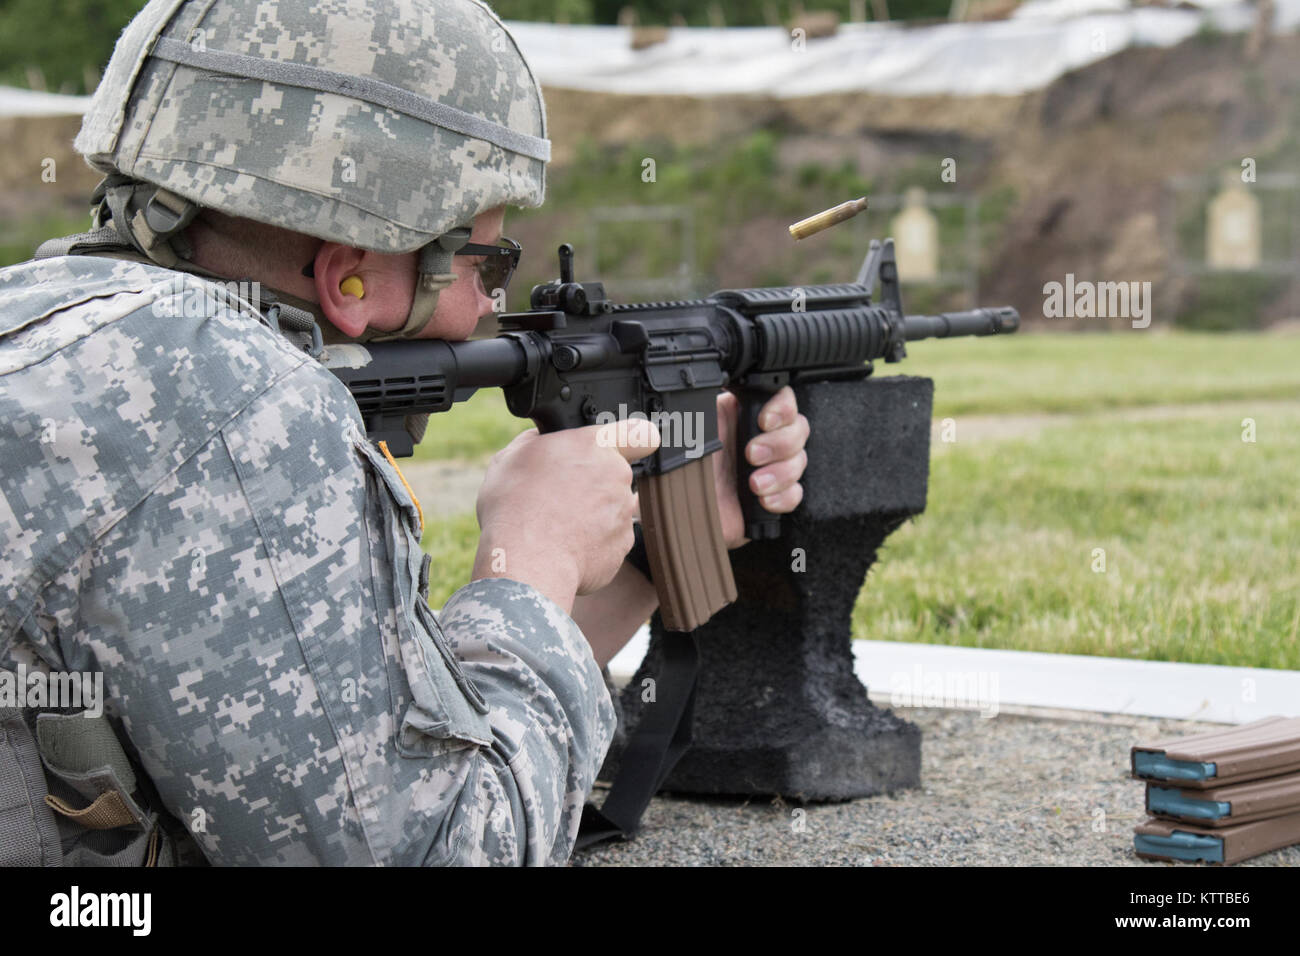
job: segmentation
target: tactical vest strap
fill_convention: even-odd
[[[108,717],[0,707],[0,866],[155,866],[176,864],[173,841],[162,828],[160,816],[136,800],[137,776]]]
[[[19,708],[0,708],[0,867],[29,866],[54,867],[63,865],[63,856],[57,824],[45,800],[47,786],[34,738]]]
[[[130,825],[135,821],[121,794],[114,789],[100,794],[90,805],[79,810],[74,808],[59,798],[51,795],[45,796],[45,803],[52,809],[63,817],[88,829],[101,830]]]
[[[46,240],[37,249],[33,258],[40,259],[73,255],[92,255],[97,253],[119,251],[134,251],[130,244],[124,241],[112,225],[107,225],[101,228],[83,233]]]
[[[160,827],[149,833],[141,833],[132,842],[122,849],[107,853],[101,853],[86,845],[81,845],[68,852],[64,865],[74,867],[118,868],[175,866],[176,862],[170,848],[170,842],[164,837]]]
[[[182,233],[200,210],[197,205],[165,189],[112,173],[98,184],[92,196],[95,230],[49,240],[37,248],[34,258],[40,259],[67,255],[109,253],[138,253],[164,268],[175,268],[192,253]]]
[[[129,794],[136,790],[135,773],[113,729],[104,716],[88,717],[81,714],[61,714],[45,713],[37,718],[37,744],[47,766],[61,776],[81,776],[105,767],[113,771],[120,786]]]

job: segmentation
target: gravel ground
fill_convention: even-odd
[[[647,811],[640,835],[632,842],[610,844],[574,854],[573,866],[707,865],[1048,865],[1173,866],[1139,860],[1132,852],[1132,827],[1143,819],[1143,785],[1127,776],[1128,749],[1137,742],[1216,728],[1188,722],[1095,715],[1007,715],[985,720],[975,712],[917,708],[901,712],[923,730],[921,789],[836,804],[808,805],[766,797],[738,798],[657,797]],[[1293,866],[1300,864],[1300,845],[1263,855],[1240,865]]]

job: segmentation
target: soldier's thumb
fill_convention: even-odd
[[[630,463],[655,452],[660,447],[660,434],[655,424],[646,419],[638,418],[631,418],[608,423],[598,427],[596,438],[597,444],[602,447],[615,447]]]

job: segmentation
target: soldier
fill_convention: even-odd
[[[127,760],[92,753],[70,767],[67,747],[41,737],[52,791],[63,788],[60,828],[127,821],[116,845],[99,829],[64,842],[72,862],[155,862],[199,856],[215,864],[562,864],[570,855],[584,802],[613,733],[613,709],[599,670],[655,608],[654,587],[627,561],[635,506],[628,462],[652,450],[655,435],[621,432],[616,446],[591,428],[517,438],[491,462],[476,506],[482,533],[473,577],[434,618],[425,601],[430,562],[419,547],[419,509],[392,462],[366,440],[355,403],[334,376],[273,328],[255,303],[223,293],[224,279],[250,280],[253,294],[311,314],[328,338],[467,337],[507,277],[464,244],[499,244],[506,205],[540,205],[549,150],[541,90],[501,21],[477,0],[290,0],[268,3],[152,0],[123,33],[75,145],[107,177],[95,194],[95,231],[46,245],[37,260],[0,271],[0,581],[4,587],[0,663],[7,668],[104,673],[108,713]],[[753,487],[778,514],[799,504],[807,427],[788,388],[771,400],[747,455],[758,465]],[[719,500],[729,544],[744,541],[732,469],[718,468]],[[720,399],[723,432],[734,436],[735,403]],[[108,771],[92,789],[84,770],[100,762]]]

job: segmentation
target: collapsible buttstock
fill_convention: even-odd
[[[659,598],[661,619],[666,630],[692,631],[738,597],[717,506],[711,455],[664,474],[638,480],[642,525],[649,562]]]

